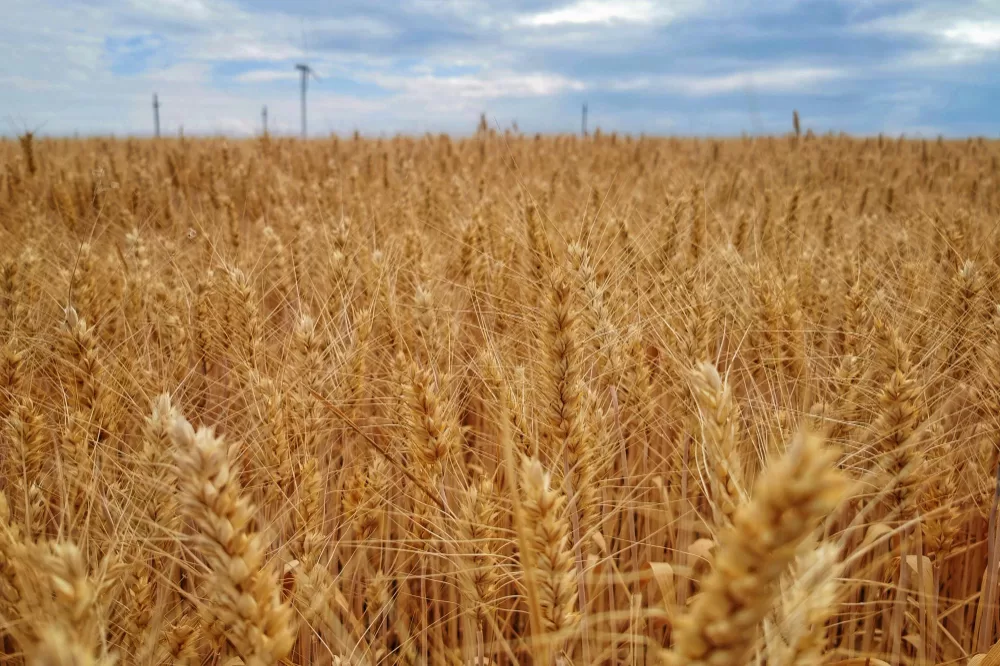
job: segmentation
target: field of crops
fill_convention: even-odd
[[[994,142],[798,136],[714,140],[506,135],[482,130],[470,138],[62,140],[0,140],[0,479],[0,624],[5,662],[52,665],[269,664],[863,666],[997,663],[1000,546],[995,492],[1000,438],[1000,145]]]

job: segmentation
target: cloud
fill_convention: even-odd
[[[251,60],[275,62],[304,57],[304,50],[284,42],[271,40],[254,32],[246,31],[238,31],[228,34],[212,34],[192,41],[187,51],[190,57],[203,61],[244,61]]]
[[[759,91],[771,92],[776,91],[786,92],[813,86],[839,79],[845,78],[848,74],[846,70],[826,67],[800,68],[793,67],[733,73],[721,76],[681,79],[678,85],[696,95],[708,95],[728,93],[749,88]]]
[[[141,0],[129,0],[128,5],[133,11],[139,14],[160,19],[187,23],[203,23],[221,17],[228,11],[232,11],[234,7],[225,3],[217,2],[206,2],[202,0],[159,0],[155,2],[145,2]]]
[[[973,48],[987,50],[1000,50],[1000,21],[981,22],[963,21],[955,23],[940,33],[949,42]]]
[[[209,65],[202,63],[185,62],[146,73],[141,80],[153,83],[172,85],[200,85],[208,82],[211,70]]]
[[[987,3],[973,3],[969,6],[932,3],[915,10],[882,16],[860,24],[856,29],[861,32],[908,36],[918,39],[918,43],[895,59],[896,63],[916,67],[930,67],[956,65],[984,60],[1000,54],[1000,22],[997,18],[997,7],[989,7]]]
[[[445,100],[451,97],[482,100],[512,97],[544,97],[568,91],[581,91],[586,87],[583,82],[552,74],[536,73],[494,72],[456,76],[416,75],[376,75],[371,79],[383,88],[423,99],[438,99]]]
[[[268,82],[290,80],[296,80],[301,76],[298,72],[287,70],[271,70],[262,69],[258,70],[251,70],[235,76],[235,80],[241,83],[251,83]]]
[[[5,75],[0,77],[0,87],[7,87],[26,92],[34,92],[52,90],[56,89],[58,85],[42,80],[32,79],[27,77],[15,75]]]
[[[837,0],[826,2],[720,0],[396,0],[392,2],[295,0],[166,0],[154,4],[136,0],[34,0],[30,3],[7,3],[0,33],[7,55],[0,63],[0,113],[53,133],[148,133],[151,129],[150,95],[159,93],[163,128],[248,135],[258,129],[260,106],[267,104],[272,129],[298,131],[297,62],[308,61],[322,76],[309,90],[310,127],[316,132],[472,131],[481,112],[529,131],[575,131],[581,102],[588,101],[592,121],[608,130],[737,134],[743,131],[786,131],[791,107],[820,124],[812,128],[874,133],[906,127],[939,128],[946,133],[996,133],[992,100],[1000,96],[1000,83],[993,74],[1000,58],[1000,23],[993,0],[905,1]]]
[[[535,13],[519,17],[518,23],[534,27],[546,27],[564,25],[606,24],[619,22],[626,23],[646,23],[667,19],[673,14],[670,10],[650,0],[581,0],[575,3],[550,10]]]
[[[844,69],[824,67],[786,67],[772,69],[741,71],[717,75],[695,76],[674,75],[628,79],[610,83],[612,89],[622,91],[647,90],[664,90],[697,97],[704,96],[721,95],[748,90],[759,92],[787,92],[811,87],[824,83],[848,77],[850,73]]]

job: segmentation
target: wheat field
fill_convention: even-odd
[[[4,662],[46,665],[275,664],[878,666],[1000,663],[997,498],[1000,427],[1000,143],[792,135],[718,140],[591,136],[531,137],[482,129],[471,137],[286,139],[40,140],[30,136],[0,142],[2,500],[0,504],[0,617]]]

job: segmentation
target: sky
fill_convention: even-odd
[[[291,134],[299,132],[299,62],[308,62],[317,74],[308,89],[309,135],[471,133],[484,112],[491,126],[501,130],[516,126],[525,133],[579,131],[581,104],[588,103],[590,128],[638,134],[729,135],[789,132],[793,108],[798,110],[804,127],[815,131],[918,136],[995,136],[1000,130],[1000,0],[398,0],[390,3],[371,0],[117,0],[66,2],[55,0],[0,0],[0,135],[35,129],[46,135],[148,135],[153,132],[152,94],[159,94],[162,133],[252,135],[261,131],[261,107],[267,104],[271,131]]]

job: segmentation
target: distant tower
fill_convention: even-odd
[[[586,102],[582,106],[582,117],[581,126],[582,136],[587,137],[587,124],[588,106]]]
[[[268,114],[267,107],[265,104],[262,109],[262,120],[263,134],[266,136],[268,133]]]
[[[154,92],[152,106],[153,104],[154,126],[154,133],[156,138],[160,137],[159,103],[157,94]]]
[[[301,73],[301,135],[304,140],[307,136],[306,102],[307,80],[310,75],[316,76],[309,65],[300,63],[295,66]]]

